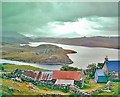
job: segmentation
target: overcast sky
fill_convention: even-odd
[[[109,3],[100,3],[90,2],[92,3],[87,2],[83,3],[81,2],[77,3],[73,2],[69,3],[62,3],[58,2],[56,3],[52,2],[46,3],[38,2],[40,3],[32,3],[34,2],[28,3],[30,2],[25,3],[25,2],[20,3],[16,3],[10,2],[12,3],[2,3],[2,23],[3,31],[13,31],[32,37],[74,37],[93,36],[114,36],[118,35],[118,3],[113,2]]]

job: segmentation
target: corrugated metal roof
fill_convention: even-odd
[[[81,72],[71,71],[65,71],[55,70],[53,75],[53,79],[57,79],[70,80],[80,81],[80,80],[83,76]]]
[[[55,83],[55,84],[59,85],[57,84],[64,85],[74,85],[74,80],[65,80],[57,79]]]
[[[53,72],[54,71],[33,71],[27,70],[23,72],[23,74],[29,77],[33,78],[37,80],[52,80]]]
[[[120,73],[120,60],[115,61],[117,60],[114,61],[110,61],[106,62],[106,66],[107,66],[109,72],[116,71],[114,72],[118,72],[119,71]]]
[[[52,80],[53,72],[54,71],[42,71],[41,78],[39,79],[44,80]]]
[[[37,80],[39,80],[41,76],[41,71],[39,71],[36,77]]]
[[[96,74],[99,76],[105,76],[105,71],[101,69],[97,70],[96,69]]]

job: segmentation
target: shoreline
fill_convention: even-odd
[[[54,69],[58,70],[64,65],[46,65],[34,63],[27,62],[19,61],[12,60],[8,59],[2,59],[4,58],[1,59],[0,57],[0,64],[13,64],[18,65],[22,65],[26,66],[24,65],[28,66],[32,66],[38,68],[50,70],[56,70]],[[5,61],[5,62],[4,63],[4,61]],[[7,62],[6,63],[6,61],[7,61]],[[51,67],[51,68],[50,69],[50,67]]]

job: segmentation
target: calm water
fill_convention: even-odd
[[[104,62],[104,59],[106,55],[109,57],[109,60],[118,60],[118,54],[119,50],[115,49],[101,48],[96,47],[98,48],[93,47],[95,48],[90,47],[76,46],[67,45],[59,44],[52,43],[40,42],[31,42],[27,45],[29,45],[33,47],[40,46],[38,45],[45,44],[51,44],[56,45],[65,49],[69,49],[77,51],[77,53],[73,54],[69,54],[67,55],[71,58],[69,59],[72,59],[74,63],[69,66],[72,66],[80,68],[87,68],[85,67],[89,64],[95,63],[97,64],[99,62]],[[30,63],[21,62],[17,61],[6,60],[4,59],[0,59],[0,62],[3,63],[11,63],[21,65],[29,65],[38,67],[52,70],[56,69],[60,69],[61,67],[61,65],[45,65]]]
[[[3,59],[0,59],[0,63],[7,63],[21,65],[28,65],[40,68],[52,70],[58,70],[63,66],[59,65],[45,65],[32,63],[24,62],[16,61]]]

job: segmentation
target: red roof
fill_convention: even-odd
[[[83,76],[81,72],[71,71],[65,71],[55,70],[53,75],[53,79],[56,79],[54,80],[58,79],[71,80],[80,81],[80,80],[82,77]]]
[[[38,74],[36,79],[39,80],[41,76],[41,70]]]
[[[32,78],[35,78],[37,75],[37,73],[33,71],[25,71],[23,74]]]

